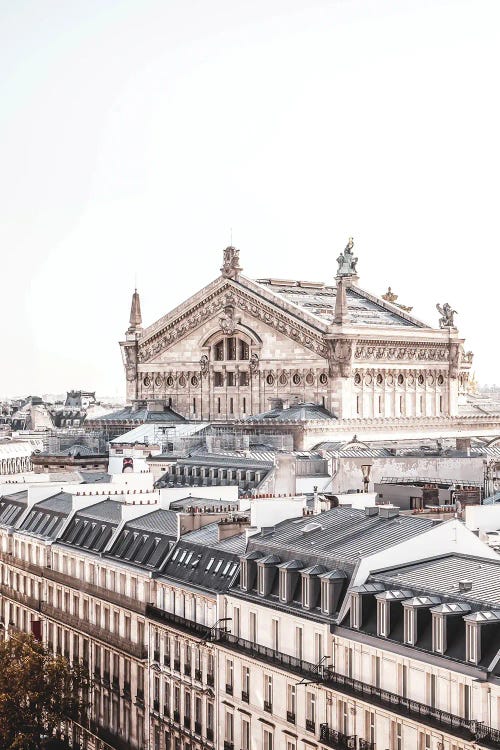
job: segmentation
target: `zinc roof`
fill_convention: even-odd
[[[500,560],[473,557],[456,554],[449,554],[399,568],[378,573],[372,577],[389,585],[406,586],[416,590],[443,595],[451,598],[485,604],[489,606],[500,606]],[[472,582],[472,587],[470,591],[461,591],[458,583],[462,580],[468,580]]]

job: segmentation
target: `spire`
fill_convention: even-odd
[[[339,276],[337,278],[336,297],[335,306],[334,323],[338,324],[349,323],[349,315],[346,292],[345,277]]]
[[[133,331],[141,328],[142,324],[141,308],[139,294],[135,288],[132,298],[130,317],[130,324],[129,331]]]

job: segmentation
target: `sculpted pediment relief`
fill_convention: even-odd
[[[253,318],[262,322],[318,355],[328,358],[328,348],[322,337],[284,311],[263,300],[257,299],[249,292],[233,285],[229,282],[207,297],[202,299],[187,312],[168,320],[162,328],[146,339],[139,342],[138,360],[140,364],[148,362],[191,333],[211,319],[216,319],[222,333],[231,333],[237,329],[239,312],[245,314],[246,319]]]

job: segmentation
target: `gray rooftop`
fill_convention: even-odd
[[[334,316],[337,290],[336,286],[319,283],[292,281],[279,281],[271,279],[260,279],[256,282],[278,298],[295,305],[326,323],[331,323]],[[355,325],[382,326],[424,327],[422,323],[395,306],[357,287],[348,287],[346,291],[347,304],[351,322]]]
[[[79,516],[115,523],[119,523],[122,519],[123,504],[111,499],[108,499],[82,509],[78,513]]]
[[[65,492],[60,492],[48,498],[37,503],[34,507],[36,509],[45,509],[68,514],[73,510],[72,495]]]
[[[368,516],[361,510],[344,507],[339,507],[322,513],[314,518],[308,517],[285,521],[277,525],[272,532],[253,536],[249,539],[249,549],[257,549],[267,552],[276,552],[286,558],[298,557],[327,564],[331,568],[331,563],[352,569],[360,557],[367,556],[424,533],[434,526],[436,522],[427,518],[408,516],[398,516],[394,518],[383,518],[378,515]]]
[[[405,587],[430,593],[443,595],[449,598],[457,597],[460,601],[464,600],[483,605],[500,607],[500,559],[492,560],[456,554],[451,554],[444,556],[436,557],[425,561],[375,574],[371,577],[395,587]],[[467,580],[472,582],[472,587],[470,591],[460,591],[459,581]]]

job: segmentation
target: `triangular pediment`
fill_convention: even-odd
[[[148,362],[213,319],[224,333],[229,330],[232,318],[237,319],[243,316],[249,323],[253,319],[260,321],[320,356],[327,356],[327,349],[323,337],[328,328],[328,323],[316,320],[305,312],[299,315],[292,305],[285,300],[281,301],[255,282],[240,276],[235,281],[221,276],[213,282],[143,331],[139,341],[139,362]]]

